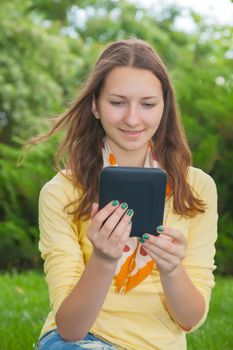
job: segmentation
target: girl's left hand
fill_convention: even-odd
[[[186,248],[186,241],[184,236],[182,232],[174,228],[167,227],[163,226],[163,227],[159,226],[160,230],[158,231],[160,234],[159,236],[155,236],[150,234],[144,234],[141,240],[138,240],[141,242],[144,249],[155,262],[158,269],[162,274],[172,274],[175,270],[181,263],[185,256]]]

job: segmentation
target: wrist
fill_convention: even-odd
[[[112,269],[114,272],[117,264],[117,260],[110,259],[106,259],[106,258],[100,255],[94,251],[93,251],[92,255],[90,259],[94,264],[100,268],[105,270],[107,271],[111,271]]]
[[[182,264],[180,264],[178,265],[171,270],[167,271],[160,271],[160,278],[172,279],[176,277],[182,269]]]

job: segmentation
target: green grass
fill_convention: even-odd
[[[217,277],[216,280],[216,285],[213,290],[212,295],[209,312],[207,319],[204,325],[195,332],[188,335],[188,350],[233,350],[233,320],[232,322],[233,314],[233,278],[229,278]]]
[[[31,350],[36,342],[42,326],[47,314],[49,307],[47,292],[47,287],[44,281],[43,275],[35,272],[27,272],[29,273],[15,274],[6,274],[0,275],[0,313],[1,317],[0,322],[0,350]]]
[[[0,275],[0,350],[31,350],[39,335],[41,328],[49,310],[47,294],[47,287],[44,281],[43,275],[35,272],[29,272],[20,274],[6,274]],[[188,340],[188,350],[233,350],[233,324],[232,320],[233,302],[233,278],[226,278],[218,277],[216,285],[213,291],[212,299],[208,318],[205,324],[197,331],[187,336]]]

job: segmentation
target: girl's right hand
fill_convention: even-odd
[[[132,225],[131,219],[133,215],[133,210],[128,208],[127,204],[125,203],[120,204],[118,201],[112,201],[99,211],[98,210],[98,204],[96,203],[93,204],[91,214],[91,222],[88,228],[87,232],[87,236],[90,240],[93,246],[94,252],[96,255],[105,260],[112,261],[117,261],[121,256],[125,245],[129,237],[131,231]]]

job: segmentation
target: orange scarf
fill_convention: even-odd
[[[127,243],[123,250],[122,255],[117,264],[115,275],[116,288],[118,293],[123,289],[126,293],[135,287],[145,279],[151,272],[155,265],[154,261],[152,260],[150,256],[146,253],[141,244],[136,237],[129,237]],[[112,152],[110,148],[109,143],[105,139],[102,150],[103,154],[103,166],[118,166],[116,158]],[[153,151],[152,150],[151,143],[149,143],[148,150],[144,164],[144,167],[159,167],[159,164]],[[166,192],[166,196],[170,195],[171,190],[169,184],[167,184]]]

